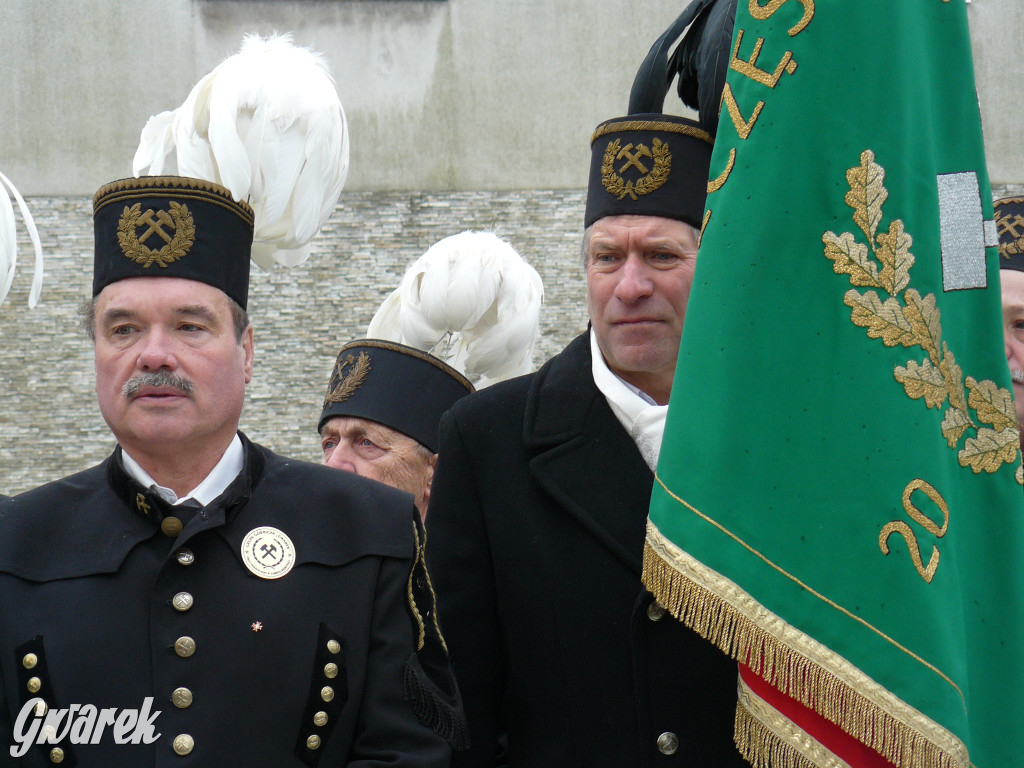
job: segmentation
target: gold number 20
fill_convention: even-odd
[[[915,479],[905,488],[902,498],[904,510],[912,519],[938,538],[942,538],[948,529],[949,517],[949,508],[944,499],[932,485],[920,479]],[[917,571],[927,583],[931,583],[938,566],[940,555],[939,550],[934,545],[927,566],[923,564],[916,536],[910,526],[901,521],[893,521],[882,527],[879,537],[879,546],[884,556],[889,554],[888,538],[894,533],[900,534],[906,541],[910,557]],[[941,528],[912,504],[911,497],[915,490],[922,490],[942,511],[944,518]]]

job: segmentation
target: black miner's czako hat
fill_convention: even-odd
[[[215,183],[193,178],[173,176],[145,176],[116,181],[99,188],[93,202],[95,238],[93,296],[97,295],[109,284],[130,277],[176,277],[199,281],[220,289],[244,309],[247,305],[254,212],[247,203],[235,201],[227,189]]]
[[[649,215],[685,221],[695,227],[702,228],[711,155],[728,63],[737,0],[694,0],[652,46],[634,78],[627,115],[602,122],[591,136],[592,155],[584,223],[585,228],[604,216],[630,214]],[[664,113],[664,97],[677,75],[677,90],[684,104],[698,111],[698,120]]]
[[[474,391],[474,387],[466,377],[436,357],[409,346],[379,339],[367,339],[351,342],[342,347],[333,369],[318,426],[318,432],[331,417],[346,416],[367,419],[387,426],[412,438],[433,452],[437,451],[439,423],[442,415],[460,398]]]

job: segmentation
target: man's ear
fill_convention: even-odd
[[[423,503],[424,507],[423,516],[425,516],[425,511],[429,504],[430,495],[433,477],[436,467],[438,454],[434,453],[430,455],[427,463],[425,483],[423,498]]]
[[[253,326],[250,324],[243,333],[241,344],[245,353],[245,384],[251,383],[252,373],[252,368],[254,356],[254,337]]]

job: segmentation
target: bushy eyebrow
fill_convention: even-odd
[[[669,251],[684,254],[690,252],[691,248],[686,244],[680,242],[669,237],[657,237],[645,242],[644,247],[645,251],[660,250]],[[604,240],[596,238],[591,241],[590,246],[591,252],[606,250],[619,251],[623,249],[613,241],[609,239]],[[696,253],[696,247],[691,250]]]
[[[202,320],[211,325],[217,325],[217,317],[207,306],[200,304],[195,304],[191,305],[186,305],[176,308],[175,314],[181,316],[194,318]]]
[[[104,326],[107,326],[122,320],[131,319],[135,317],[136,313],[126,309],[118,309],[109,309],[104,312],[101,320]]]
[[[211,326],[217,324],[217,317],[208,307],[202,304],[191,304],[178,307],[174,310],[176,316],[201,320]],[[137,312],[126,308],[110,308],[104,312],[101,320],[105,327],[124,320],[133,320],[139,316]]]

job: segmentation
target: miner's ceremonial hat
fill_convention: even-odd
[[[318,426],[318,432],[330,418],[344,416],[367,419],[387,426],[412,438],[433,452],[437,452],[438,428],[441,416],[459,399],[475,390],[467,378],[446,363],[423,351],[395,342],[377,339],[366,339],[351,342],[342,347],[333,369]]]
[[[683,220],[699,228],[702,222],[713,138],[696,120],[659,113],[631,115],[606,121],[597,127],[591,139],[592,157],[586,206],[585,227],[606,216],[628,214],[650,215]]]
[[[602,122],[591,136],[591,162],[584,224],[586,228],[604,216],[631,214],[650,215],[682,220],[698,228],[702,227],[711,156],[730,50],[735,14],[735,0],[694,0],[654,43],[634,78],[627,115]],[[699,111],[697,120],[664,113],[664,96],[678,74],[678,93],[685,105]]]
[[[215,183],[195,178],[172,176],[144,176],[115,181],[100,188],[95,195],[93,207],[95,237],[93,295],[97,295],[109,284],[130,277],[175,277],[199,281],[220,289],[243,308],[247,306],[251,248],[253,238],[254,212],[247,203],[235,201],[227,189]]]
[[[998,247],[1000,268],[1024,271],[1024,197],[1010,197],[994,201],[994,212],[999,243]]]

